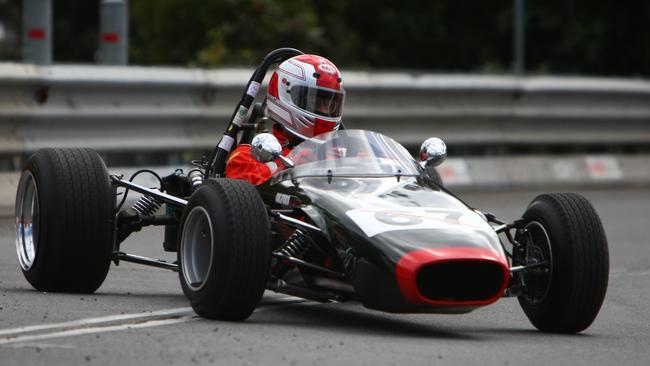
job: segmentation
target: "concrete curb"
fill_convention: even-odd
[[[630,156],[618,155],[568,155],[566,156],[513,156],[500,158],[486,157],[448,158],[438,169],[446,185],[451,189],[472,189],[538,187],[611,187],[650,185],[650,155],[636,155]]]
[[[438,169],[446,187],[453,191],[495,191],[538,188],[558,190],[597,188],[612,188],[650,186],[650,154],[627,156],[623,155],[539,156],[481,157],[448,158]],[[16,190],[20,173],[16,172],[1,172],[0,177],[0,217],[12,217]],[[150,175],[144,174],[136,179],[138,183],[149,186],[158,186],[158,182]],[[128,179],[138,168],[109,168],[112,174],[123,174]],[[170,167],[156,167],[151,169],[162,175],[170,174],[174,168]]]

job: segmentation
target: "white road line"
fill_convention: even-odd
[[[164,309],[150,312],[113,315],[101,317],[82,319],[66,322],[19,327],[0,330],[0,345],[11,344],[21,342],[29,342],[96,333],[100,333],[160,326],[188,322],[201,319],[195,315],[186,315],[193,312],[191,307]],[[291,296],[274,296],[266,299],[268,303],[263,303],[253,312],[262,312],[281,305],[293,305],[303,303],[307,300]],[[46,333],[33,334],[43,330]]]
[[[12,344],[7,347],[16,348],[29,348],[50,349],[72,349],[76,348],[74,346],[58,344],[48,343],[20,343],[16,344]]]
[[[82,327],[91,325],[129,320],[145,319],[154,317],[177,316],[187,314],[193,311],[191,307],[184,307],[180,308],[166,309],[142,313],[135,313],[115,315],[93,318],[81,319],[73,321],[58,323],[27,326],[0,330],[0,336],[11,335],[51,329],[63,328]]]
[[[93,327],[76,329],[44,334],[20,336],[14,338],[10,337],[0,338],[0,345],[21,342],[45,340],[45,339],[60,338],[87,334],[111,332],[132,329],[146,328],[187,322],[198,319],[196,316],[184,316],[184,317],[168,319],[153,320],[140,323],[115,325],[100,327]]]
[[[624,271],[620,271],[616,270],[618,271],[611,271],[610,273],[610,277],[616,278],[617,277],[625,277],[632,276],[630,277],[639,276],[646,276],[650,275],[650,271],[644,270],[646,271],[628,271],[622,270]]]

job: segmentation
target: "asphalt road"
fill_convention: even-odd
[[[126,263],[112,268],[106,281],[95,295],[80,295],[43,293],[32,290],[19,271],[15,258],[11,219],[0,220],[0,365],[127,365],[204,364],[249,365],[257,364],[300,365],[320,364],[337,365],[429,365],[434,364],[525,365],[647,365],[650,361],[650,239],[646,231],[650,224],[650,189],[584,191],[601,215],[610,243],[611,269],[608,294],[600,315],[588,330],[578,335],[556,335],[537,332],[527,320],[515,299],[502,299],[495,304],[466,315],[398,315],[375,312],[351,303],[319,304],[267,292],[261,304],[248,321],[241,323],[210,321],[194,317],[182,293],[175,273]],[[471,204],[507,219],[515,219],[534,196],[536,192],[513,192],[509,193],[474,193],[461,195]],[[161,252],[161,234],[156,231],[146,231],[123,246],[138,254],[155,255]]]

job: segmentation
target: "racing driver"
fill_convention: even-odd
[[[332,62],[323,57],[315,55],[300,55],[289,59],[280,64],[270,79],[267,95],[266,114],[273,122],[272,132],[283,147],[282,155],[287,155],[294,146],[311,137],[338,129],[341,123],[342,109],[345,95],[339,70]],[[278,168],[279,162],[260,163],[251,154],[250,145],[241,144],[229,156],[225,172],[227,178],[248,180],[252,185],[257,185],[267,180]]]

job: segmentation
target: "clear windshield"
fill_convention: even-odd
[[[287,156],[296,164],[294,168],[283,171],[281,175],[285,176],[289,174],[293,178],[321,176],[344,177],[387,176],[415,176],[420,175],[421,170],[413,158],[404,147],[392,139],[378,133],[360,130],[342,130],[322,134],[305,141],[294,148]]]

